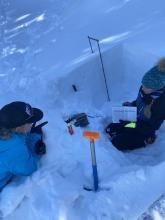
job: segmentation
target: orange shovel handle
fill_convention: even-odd
[[[84,138],[88,138],[92,144],[93,141],[94,143],[94,139],[99,139],[100,137],[100,136],[98,132],[84,131],[86,132],[83,132],[83,136]]]

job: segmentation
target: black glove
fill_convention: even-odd
[[[42,127],[48,123],[47,121],[45,122],[44,122],[36,126],[35,127],[35,123],[33,123],[30,133],[42,134],[41,135],[43,134],[42,129]]]
[[[132,106],[132,103],[127,101],[123,103],[122,102],[122,106]]]
[[[153,101],[152,97],[149,95],[144,95],[143,100],[146,105],[148,105],[152,103]]]
[[[41,140],[38,140],[35,145],[35,151],[37,155],[41,155],[46,154],[46,147],[45,143]]]

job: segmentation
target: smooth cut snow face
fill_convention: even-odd
[[[104,130],[111,121],[111,106],[120,105],[124,101],[135,99],[144,73],[157,62],[157,59],[165,54],[165,46],[164,42],[165,36],[164,26],[165,22],[165,0],[101,0],[82,1],[64,0],[37,0],[33,1],[9,0],[0,0],[0,46],[1,50],[0,57],[0,102],[1,106],[12,101],[17,100],[28,102],[33,106],[43,109],[45,116],[44,120],[48,120],[49,124],[44,129],[47,148],[47,155],[41,159],[40,168],[30,177],[19,179],[5,188],[0,195],[0,216],[7,220],[16,220],[25,218],[31,220],[134,220],[158,197],[164,192],[165,164],[165,144],[164,135],[165,129],[164,124],[157,133],[158,137],[154,144],[145,148],[125,153],[120,152],[114,148],[106,136]],[[83,186],[93,187],[92,173],[89,142],[81,136],[84,130],[90,130],[99,132],[101,137],[99,141],[95,141],[99,180],[99,192],[84,191]],[[89,114],[90,127],[82,129],[74,127],[74,136],[69,136],[63,117],[82,112]],[[94,53],[91,52],[88,36],[95,38],[99,40],[107,83],[111,101],[107,102],[107,93],[96,41],[91,42]],[[78,91],[73,90],[73,84]]]

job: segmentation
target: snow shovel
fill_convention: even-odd
[[[95,148],[94,139],[99,139],[99,133],[97,132],[86,131],[83,133],[83,137],[86,138],[88,138],[90,142],[91,154],[92,163],[93,175],[94,187],[94,191],[97,191],[98,187],[98,177],[97,166],[96,159]]]

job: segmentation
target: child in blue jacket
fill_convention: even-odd
[[[12,180],[13,176],[30,176],[33,172],[37,170],[37,163],[40,155],[44,154],[46,152],[45,145],[42,141],[42,132],[41,127],[35,127],[31,125],[34,124],[38,121],[43,118],[43,113],[40,109],[32,108],[29,104],[22,102],[13,102],[6,105],[0,110],[0,190],[2,190],[5,185]]]

